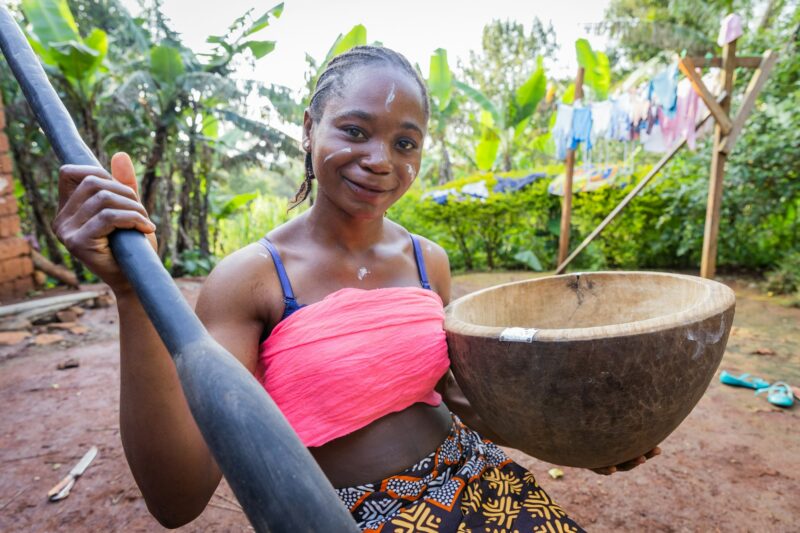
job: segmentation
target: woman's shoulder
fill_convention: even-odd
[[[259,243],[252,243],[226,256],[219,262],[206,279],[197,305],[212,305],[220,309],[225,309],[261,318],[266,321],[275,313],[274,309],[282,305],[282,294],[273,261],[267,249]]]
[[[449,259],[446,250],[441,246],[432,240],[424,236],[410,232],[402,226],[392,221],[392,223],[399,233],[400,238],[407,238],[410,234],[418,240],[428,277],[432,288],[439,294],[443,301],[447,304],[449,300],[450,292],[450,270]]]

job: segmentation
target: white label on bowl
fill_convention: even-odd
[[[530,328],[512,327],[504,329],[501,333],[499,340],[509,342],[524,342],[531,343],[538,332],[538,329]]]

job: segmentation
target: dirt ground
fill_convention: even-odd
[[[79,321],[89,329],[85,334],[64,333],[63,343],[40,347],[28,340],[0,350],[0,531],[159,531],[163,530],[149,514],[123,458],[118,425],[119,376],[116,313],[114,307],[87,311]],[[800,531],[800,440],[798,436],[800,405],[788,410],[777,409],[748,390],[726,387],[714,379],[705,396],[684,423],[662,444],[663,454],[632,471],[605,477],[581,469],[563,468],[564,476],[553,480],[547,473],[552,466],[511,450],[513,457],[535,474],[540,483],[578,522],[591,531]],[[772,381],[781,379],[800,386],[800,311],[766,296],[746,280],[727,279],[738,295],[736,318],[721,368],[736,372],[748,371]],[[223,483],[200,518],[179,531],[246,531],[251,529],[228,487]],[[93,444],[100,449],[97,457],[66,500],[49,504],[45,495]],[[520,273],[466,275],[454,279],[455,297],[488,285],[520,278]],[[198,280],[181,280],[180,287],[192,302],[201,285]],[[78,368],[58,370],[57,365],[73,357],[80,363]]]

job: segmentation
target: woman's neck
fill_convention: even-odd
[[[356,218],[345,212],[320,195],[317,201],[309,211],[306,218],[311,238],[316,241],[328,245],[332,244],[348,252],[360,252],[368,250],[384,239],[385,221],[383,216],[372,218]]]

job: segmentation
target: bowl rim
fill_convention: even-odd
[[[581,328],[548,328],[527,330],[531,334],[523,341],[530,342],[565,342],[579,340],[591,340],[608,339],[655,332],[699,322],[726,311],[735,305],[735,293],[731,288],[717,281],[695,276],[665,272],[637,271],[599,271],[595,272],[577,272],[554,276],[548,276],[500,284],[467,294],[450,303],[445,309],[445,332],[463,335],[499,339],[508,328],[500,326],[488,326],[469,323],[455,316],[458,307],[488,292],[504,287],[541,282],[561,278],[579,278],[585,276],[599,277],[632,275],[676,278],[702,285],[707,292],[700,302],[680,311],[638,321]]]

